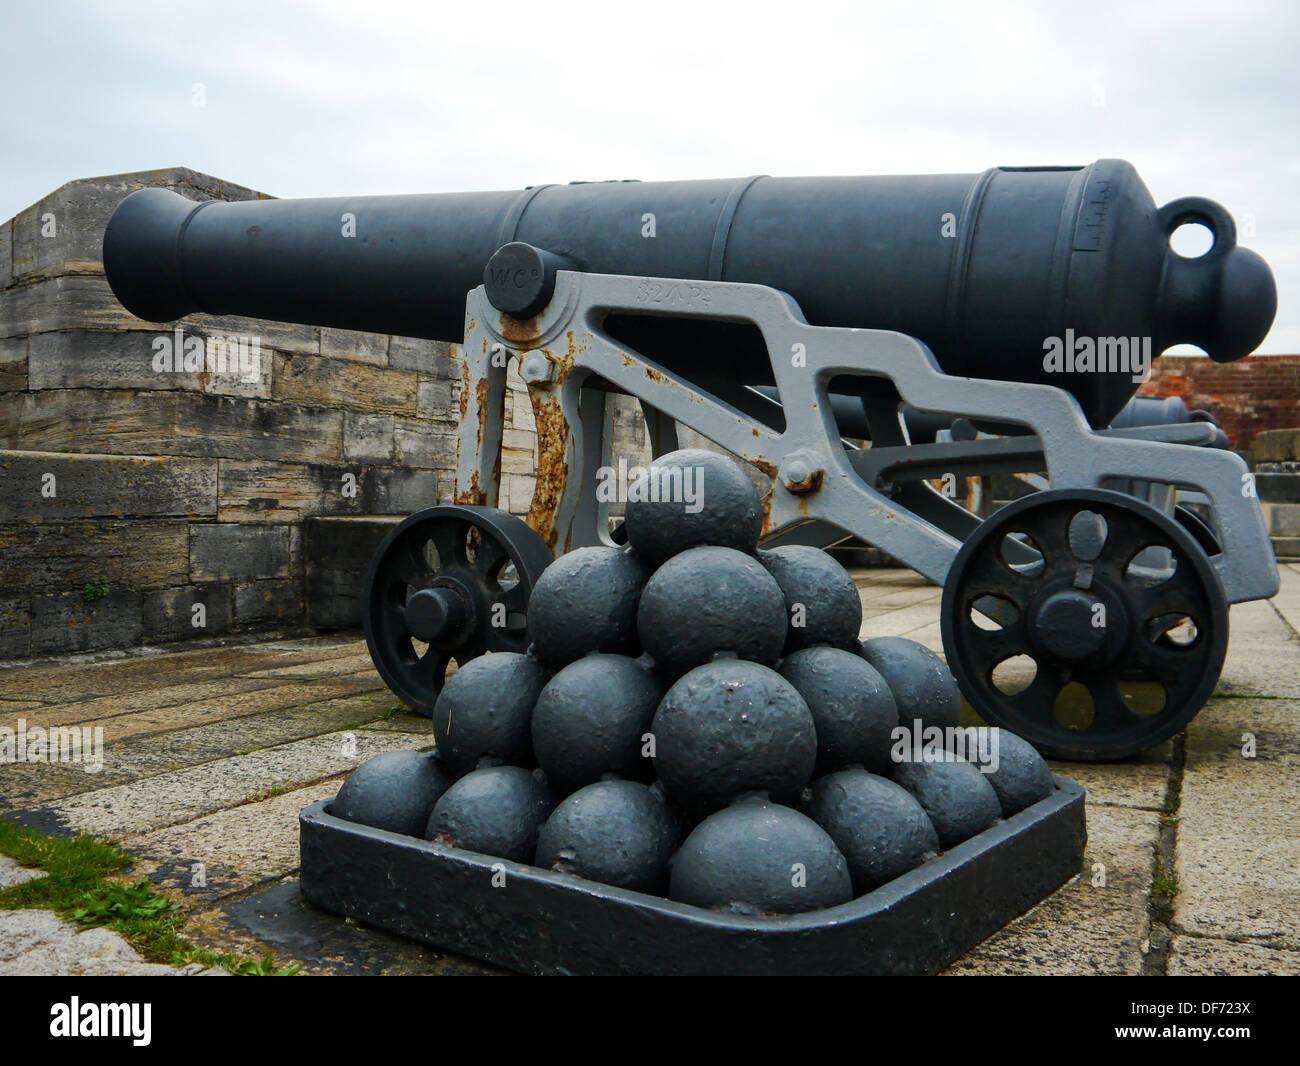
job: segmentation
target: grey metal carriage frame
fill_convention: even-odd
[[[656,455],[676,447],[676,424],[688,427],[767,473],[773,482],[764,532],[766,544],[796,541],[824,545],[853,534],[941,585],[964,540],[980,520],[918,479],[946,472],[1046,469],[1053,490],[1095,489],[1117,480],[1169,485],[1204,494],[1212,509],[1216,551],[1210,559],[1229,604],[1270,597],[1277,592],[1279,578],[1265,523],[1245,462],[1233,452],[1211,449],[1214,426],[1200,423],[1117,430],[1093,430],[1074,396],[1054,386],[947,376],[924,343],[896,331],[810,326],[790,295],[756,284],[592,274],[559,270],[550,302],[533,319],[521,320],[496,310],[482,286],[469,294],[466,309],[463,421],[457,472],[457,504],[497,505],[508,360],[516,358],[537,418],[539,458],[536,490],[528,521],[556,553],[610,540],[607,505],[596,496],[596,473],[610,461],[604,383],[640,401]],[[602,323],[614,313],[750,324],[759,330],[766,345],[786,424],[779,431],[758,415],[763,400],[747,411],[609,336]],[[1023,426],[1029,435],[927,445],[908,444],[899,411],[900,400],[920,410]],[[827,392],[831,380],[872,378],[875,400],[867,400],[874,447],[855,451],[842,443]],[[885,494],[877,485],[891,471],[909,480],[901,499]]]

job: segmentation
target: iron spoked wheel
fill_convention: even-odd
[[[553,556],[541,538],[520,519],[495,508],[446,505],[421,510],[401,522],[383,541],[372,563],[366,590],[365,634],[374,665],[392,691],[417,712],[430,717],[453,658],[459,665],[487,652],[526,651],[526,609],[532,589]]]
[[[944,587],[941,628],[948,663],[969,702],[986,721],[1019,734],[1048,756],[1079,761],[1128,758],[1176,734],[1200,711],[1220,675],[1228,644],[1228,607],[1220,582],[1204,551],[1183,527],[1135,498],[1107,490],[1063,490],[1038,493],[1005,507],[980,526],[959,551]]]

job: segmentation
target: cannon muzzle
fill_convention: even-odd
[[[1133,395],[1143,370],[1140,355],[1192,343],[1220,362],[1249,355],[1269,330],[1277,304],[1273,276],[1261,257],[1237,245],[1232,217],[1213,201],[1189,197],[1158,208],[1133,168],[1121,160],[1102,160],[1085,167],[995,168],[978,175],[743,179],[678,182],[605,182],[538,186],[515,192],[193,203],[171,192],[149,188],[127,196],[111,218],[104,240],[104,270],[121,304],[142,318],[162,322],[200,311],[455,341],[463,339],[465,295],[485,281],[485,268],[497,249],[518,241],[542,250],[555,264],[585,272],[764,284],[792,295],[810,324],[897,330],[926,342],[948,374],[1059,385],[1074,393],[1095,425],[1105,425]],[[749,384],[763,383],[762,360],[703,347],[691,356]],[[1198,258],[1184,258],[1169,248],[1169,234],[1187,222],[1201,222],[1214,233],[1214,247]],[[1084,340],[1093,356],[1076,360],[1060,346]],[[1131,353],[1124,365],[1112,365],[1117,351]],[[672,310],[649,302],[648,316]]]

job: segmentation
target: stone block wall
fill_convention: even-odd
[[[255,198],[264,194],[181,168],[71,182],[0,226],[0,660],[205,637],[261,626],[292,627],[305,621],[303,520],[312,515],[401,515],[452,497],[458,441],[459,366],[456,347],[430,341],[228,317],[190,316],[181,323],[185,336],[258,338],[261,356],[257,375],[159,371],[153,362],[161,338],[175,341],[174,327],[139,321],[120,307],[103,276],[100,246],[110,212],[127,193],[146,186],[166,187],[195,200]],[[522,382],[515,378],[509,393],[503,505],[520,514],[529,506],[534,448],[532,414]]]

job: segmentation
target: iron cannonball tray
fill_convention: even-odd
[[[612,975],[911,975],[929,973],[947,964],[1027,910],[1080,871],[1086,837],[1083,789],[1070,779],[1056,778],[1054,794],[866,895],[837,906],[803,914],[767,917],[711,911],[339,820],[329,813],[330,800],[318,801],[300,813],[301,891],[307,900],[327,910],[443,949],[529,974]]]

